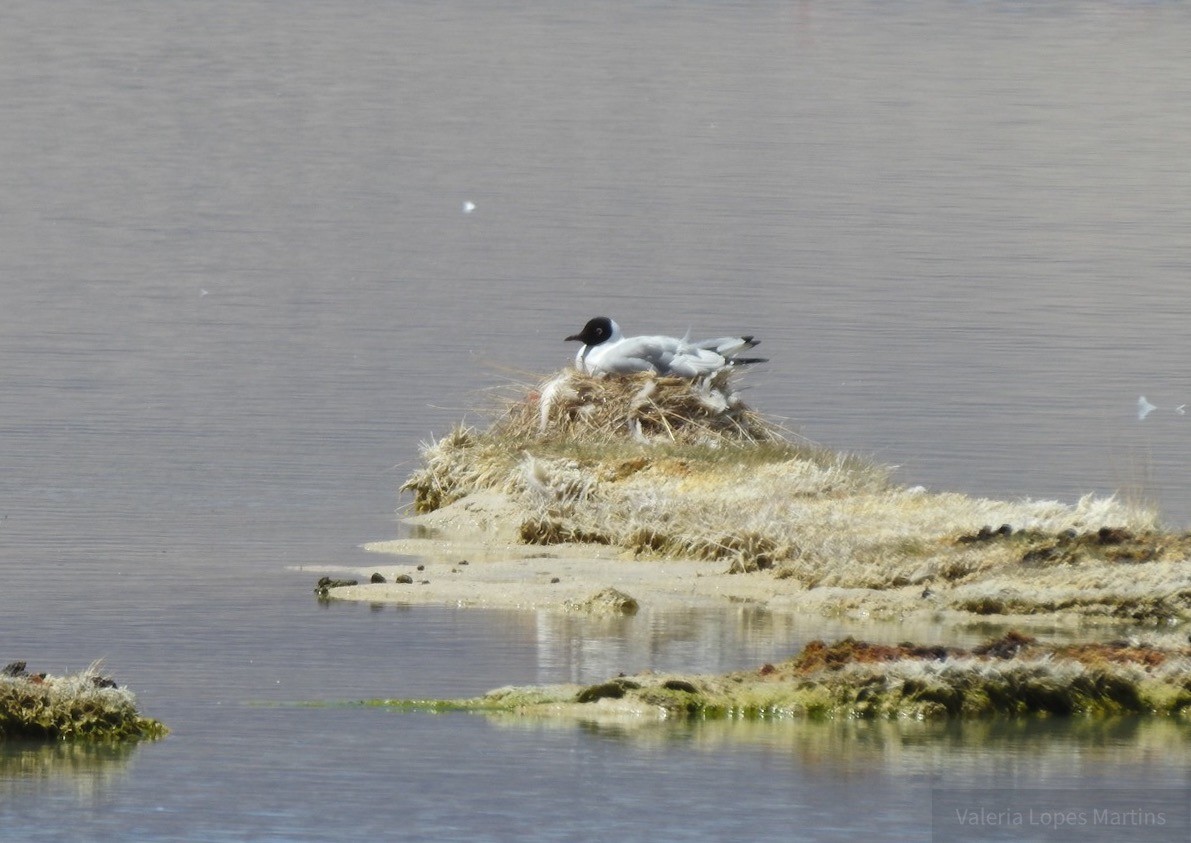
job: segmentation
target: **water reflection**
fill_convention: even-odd
[[[876,620],[773,612],[757,604],[743,604],[724,610],[644,611],[635,616],[595,617],[545,610],[523,614],[517,623],[526,636],[531,630],[537,646],[539,682],[593,682],[619,674],[648,670],[714,674],[788,659],[813,639],[836,640],[849,636],[889,644],[908,641],[970,647],[1017,627],[1042,640],[1106,639],[1122,635],[1128,628],[1118,624],[1089,627],[1072,621],[1015,619],[1012,624],[978,620],[959,625],[952,619]]]
[[[709,752],[728,745],[753,744],[790,754],[801,763],[846,772],[861,769],[880,769],[888,772],[917,773],[946,772],[950,778],[976,782],[996,771],[1012,770],[1043,778],[1077,776],[1099,766],[1140,765],[1152,770],[1163,767],[1184,776],[1191,753],[1191,724],[1168,719],[1131,717],[1114,719],[1040,718],[932,723],[916,721],[849,721],[821,723],[792,721],[698,723],[691,732],[691,744]]]
[[[677,745],[720,758],[725,751],[759,750],[803,768],[814,768],[824,775],[846,778],[857,774],[946,776],[949,784],[972,784],[1015,777],[1056,781],[1088,775],[1091,770],[1145,770],[1149,776],[1167,771],[1166,787],[1191,783],[1191,723],[1164,718],[1134,717],[1103,719],[1063,718],[996,719],[958,722],[778,719],[754,720],[694,720],[662,721],[640,717],[603,720],[584,720],[491,713],[484,716],[500,729],[563,731],[577,729],[586,734],[629,744],[636,749]]]
[[[116,783],[124,779],[128,771],[128,763],[139,747],[134,744],[102,744],[79,742],[48,742],[0,742],[0,803],[57,787],[66,782],[81,805],[96,801]]]

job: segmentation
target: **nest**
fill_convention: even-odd
[[[436,510],[474,492],[492,490],[511,495],[527,491],[548,492],[547,499],[587,500],[598,475],[606,474],[630,452],[661,445],[653,454],[678,448],[691,458],[696,453],[722,455],[777,451],[786,458],[791,447],[782,429],[746,406],[730,383],[728,370],[699,380],[659,377],[650,373],[600,379],[569,368],[533,385],[519,384],[504,389],[491,426],[483,431],[461,426],[440,440],[422,446],[424,465],[400,487],[415,494],[414,508],[419,514]]]
[[[748,407],[730,383],[731,370],[723,370],[712,376],[696,380],[657,376],[651,373],[606,378],[591,376],[568,368],[509,402],[504,414],[493,427],[496,434],[519,439],[553,439],[592,442],[627,441],[709,446],[784,442],[781,429]]]

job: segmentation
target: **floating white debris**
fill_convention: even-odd
[[[1142,396],[1138,400],[1137,405],[1138,409],[1137,411],[1139,420],[1144,420],[1151,412],[1159,408],[1147,401],[1146,397]]]
[[[1182,404],[1175,408],[1175,412],[1180,415],[1185,415],[1186,411],[1185,410],[1186,404]]]
[[[470,201],[464,201],[462,207],[463,213],[468,214],[472,213],[476,209],[476,205]]]

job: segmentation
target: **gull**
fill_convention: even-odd
[[[733,356],[760,343],[751,336],[725,337],[698,341],[666,336],[647,336],[625,337],[617,323],[609,317],[601,316],[588,321],[580,333],[567,337],[565,341],[578,341],[584,344],[576,356],[575,365],[579,371],[593,375],[624,374],[652,371],[659,375],[695,378],[713,374],[733,365],[764,362],[765,358],[738,358]]]

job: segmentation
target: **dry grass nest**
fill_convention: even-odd
[[[560,501],[587,499],[600,480],[621,480],[650,468],[672,476],[693,476],[714,466],[769,464],[792,460],[865,474],[865,483],[885,484],[887,470],[851,456],[838,454],[805,441],[795,442],[795,436],[747,406],[731,382],[731,369],[700,380],[656,376],[650,373],[602,379],[569,369],[533,383],[515,383],[497,392],[491,423],[485,430],[461,424],[443,438],[423,445],[424,467],[413,474],[401,488],[414,494],[414,511],[430,513],[478,491],[497,491],[516,495],[536,491]]]
[[[637,443],[719,447],[785,442],[781,428],[748,407],[731,383],[732,370],[726,369],[710,377],[697,380],[641,374],[603,379],[566,369],[525,392],[521,390],[506,398],[503,416],[496,422],[495,434],[509,437],[609,443],[629,440]]]

